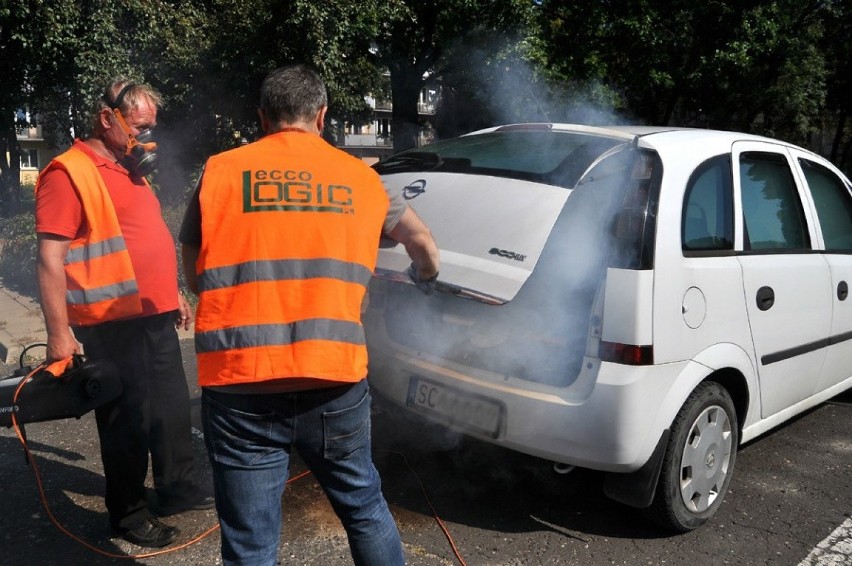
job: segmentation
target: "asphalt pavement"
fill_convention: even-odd
[[[640,513],[612,502],[601,493],[602,474],[580,469],[566,475],[556,474],[549,462],[472,441],[427,424],[404,419],[376,400],[373,418],[374,460],[383,480],[384,491],[401,532],[406,559],[409,566],[524,566],[533,564],[626,565],[759,564],[801,566],[852,566],[852,391],[848,391],[741,449],[730,491],[716,516],[706,526],[676,537],[649,524]],[[103,503],[103,477],[93,413],[81,417],[26,425],[26,438],[35,466],[26,464],[22,444],[12,429],[0,427],[0,564],[14,566],[221,564],[216,515],[214,510],[188,512],[166,519],[182,531],[177,543],[156,553],[111,536]],[[283,497],[283,531],[278,555],[279,565],[351,566],[345,535],[323,492],[298,458],[293,458],[288,487]],[[46,339],[38,303],[0,287],[0,377],[11,375],[25,346]],[[210,475],[199,420],[200,392],[195,382],[195,358],[190,331],[179,333],[191,399],[191,414],[199,480],[209,482]],[[35,347],[29,351],[37,359],[43,354]]]
[[[145,564],[219,564],[219,540],[215,510],[184,513],[166,520],[182,529],[181,539],[162,553],[138,547],[112,535],[103,501],[103,473],[93,412],[78,419],[66,419],[24,425],[24,434],[35,465],[27,464],[22,442],[13,429],[0,427],[0,562],[9,566],[28,565],[110,564],[115,562]],[[9,376],[23,365],[34,365],[44,358],[45,327],[39,304],[33,299],[0,286],[0,377]],[[199,389],[192,386],[191,397],[194,446],[196,450],[198,478],[209,485],[209,473],[199,423]],[[193,356],[191,344],[191,332],[180,331],[183,354]],[[156,497],[151,489],[151,498],[155,503]],[[198,542],[191,542],[199,536],[204,537]],[[149,473],[148,486],[153,484]]]
[[[78,419],[65,419],[24,425],[25,440],[35,465],[28,465],[22,441],[13,429],[0,427],[0,564],[11,566],[91,565],[121,563],[155,565],[189,564],[196,565],[221,564],[217,518],[214,510],[186,512],[163,520],[182,530],[177,542],[163,550],[144,549],[112,536],[103,502],[103,475],[94,416],[91,412]],[[279,551],[279,564],[351,564],[345,533],[321,490],[298,457],[294,456],[284,506],[285,531]],[[23,365],[35,364],[43,359],[46,336],[41,310],[37,301],[0,286],[0,378],[10,376]],[[178,331],[190,393],[191,417],[198,481],[210,486],[210,471],[200,425],[200,390],[196,385],[195,358],[191,329]],[[406,562],[411,565],[451,564],[452,560],[435,555],[418,543],[405,543]],[[377,462],[391,458],[399,469],[405,456],[388,454],[376,456]],[[148,481],[150,500],[157,503],[150,472]],[[416,514],[411,526],[416,532],[424,521]],[[447,546],[439,537],[437,544],[443,554]],[[433,535],[439,532],[425,515]]]

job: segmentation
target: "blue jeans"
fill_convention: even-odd
[[[202,414],[206,444],[212,467],[217,511],[221,526],[222,556],[224,565],[275,565],[282,522],[281,498],[286,484],[291,450],[295,448],[326,493],[347,534],[355,565],[402,565],[404,561],[400,536],[382,493],[379,475],[372,461],[370,426],[370,396],[366,380],[336,388],[276,394],[233,394],[205,388],[202,393]]]

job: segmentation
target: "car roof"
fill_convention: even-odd
[[[799,149],[808,153],[812,152],[785,141],[752,134],[720,130],[667,126],[631,125],[617,125],[593,126],[565,123],[517,123],[493,127],[472,132],[465,135],[476,135],[486,133],[504,131],[535,131],[572,132],[603,136],[628,141],[634,140],[639,145],[666,152],[670,151],[679,152],[694,146],[700,146],[707,150],[729,151],[732,144],[738,141],[761,141]]]
[[[546,130],[595,134],[628,140],[637,136],[645,138],[652,136],[657,140],[665,138],[676,138],[680,140],[698,138],[726,138],[732,141],[743,140],[766,141],[788,145],[793,145],[783,141],[752,134],[721,130],[668,126],[632,125],[614,125],[594,126],[566,123],[515,123],[492,127],[471,132],[465,135],[475,135],[499,131],[525,131]]]

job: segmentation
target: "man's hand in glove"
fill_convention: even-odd
[[[427,279],[421,278],[417,269],[413,263],[412,263],[407,270],[407,274],[419,290],[428,296],[433,293],[438,276],[437,272],[432,276]]]

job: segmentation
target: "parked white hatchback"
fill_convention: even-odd
[[[557,124],[518,124],[492,128],[397,154],[375,166],[388,186],[402,194],[429,225],[441,249],[442,265],[436,292],[427,296],[406,282],[407,254],[396,246],[382,249],[365,316],[373,391],[396,404],[475,437],[556,462],[606,471],[605,493],[620,502],[647,510],[658,523],[680,532],[696,528],[710,518],[721,504],[732,476],[738,446],[852,386],[852,301],[847,300],[852,271],[852,184],[827,160],[788,143],[751,135],[709,130],[635,127],[602,128]]]

